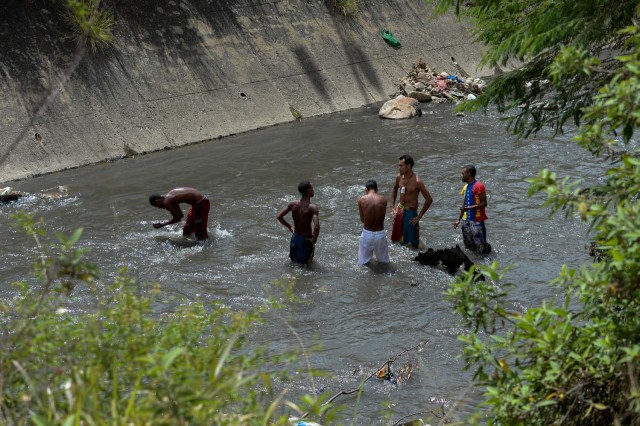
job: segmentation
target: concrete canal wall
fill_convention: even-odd
[[[481,56],[480,47],[472,42],[469,32],[451,15],[433,18],[432,9],[420,0],[362,0],[360,12],[355,18],[344,18],[323,0],[158,0],[112,1],[117,22],[113,47],[76,57],[76,43],[65,36],[65,25],[55,13],[36,2],[6,0],[0,13],[0,109],[0,183],[126,156],[186,145],[294,120],[296,116],[310,117],[383,101],[397,90],[398,82],[420,58],[436,70],[453,70],[451,56],[470,74],[482,76],[490,73],[477,68]],[[398,50],[386,44],[379,34],[382,28],[390,30],[403,46]],[[41,108],[46,97],[51,101]]]

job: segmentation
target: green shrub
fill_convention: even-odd
[[[73,247],[83,231],[79,230],[69,237],[59,234],[55,255],[46,255],[42,225],[23,213],[15,218],[35,240],[41,254],[35,268],[38,280],[36,284],[19,283],[20,293],[15,298],[0,305],[0,424],[68,425],[137,424],[287,425],[286,393],[276,391],[275,379],[286,378],[286,371],[274,367],[296,359],[294,352],[275,355],[267,352],[267,347],[251,347],[247,338],[273,306],[264,306],[248,312],[233,312],[217,304],[185,303],[173,312],[160,314],[154,311],[154,302],[159,294],[157,288],[141,286],[122,269],[111,285],[99,283],[97,269],[85,263],[81,251]],[[333,410],[311,397],[305,397],[302,407],[331,418]],[[80,310],[69,309],[69,297],[81,297],[85,308]]]
[[[477,20],[476,34],[488,44],[487,64],[494,65],[515,58],[525,62],[522,67],[497,78],[474,108],[496,103],[500,111],[509,113],[513,131],[525,137],[549,124],[558,132],[567,119],[574,119],[578,127],[574,141],[606,162],[608,169],[593,187],[584,187],[581,181],[558,177],[557,173],[546,169],[530,180],[530,194],[544,193],[552,212],[562,211],[589,224],[594,240],[595,260],[575,270],[565,266],[551,283],[563,297],[529,308],[524,312],[509,312],[506,307],[507,289],[514,284],[503,283],[504,271],[495,264],[478,268],[488,281],[476,282],[470,272],[459,279],[448,289],[447,296],[472,332],[464,336],[463,360],[474,373],[475,383],[483,388],[485,399],[471,421],[503,425],[640,425],[640,204],[640,149],[633,138],[640,123],[640,33],[635,3],[569,1],[533,2],[480,0],[470,5],[470,15]],[[460,5],[458,0],[438,0],[441,6]]]

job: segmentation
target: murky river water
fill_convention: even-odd
[[[521,310],[555,294],[546,284],[565,262],[574,265],[588,260],[585,248],[589,237],[583,224],[560,216],[550,218],[539,197],[528,198],[526,180],[544,166],[572,176],[595,177],[598,164],[566,138],[538,138],[516,144],[495,116],[473,115],[456,118],[447,105],[424,108],[438,112],[407,121],[383,121],[377,117],[377,108],[356,110],[284,125],[188,147],[13,183],[14,188],[31,193],[59,185],[68,186],[71,196],[53,202],[29,196],[16,203],[0,206],[0,251],[4,260],[0,267],[0,297],[7,297],[13,292],[8,283],[25,277],[35,254],[33,241],[10,225],[9,214],[20,208],[45,219],[48,230],[69,233],[79,226],[85,228],[81,246],[91,249],[87,257],[100,266],[106,281],[125,265],[140,281],[161,283],[166,304],[158,309],[169,309],[179,297],[219,301],[236,308],[252,308],[269,296],[268,284],[277,280],[295,280],[295,293],[307,303],[289,308],[290,324],[307,346],[319,341],[324,348],[310,356],[311,365],[334,376],[315,380],[315,387],[331,395],[354,386],[391,356],[422,341],[430,340],[423,350],[406,355],[416,366],[408,383],[396,388],[387,382],[369,381],[358,409],[348,409],[342,416],[346,424],[391,424],[381,417],[390,408],[393,420],[413,412],[429,410],[442,403],[458,417],[468,413],[476,391],[469,389],[471,373],[461,371],[459,335],[464,331],[442,294],[452,279],[447,273],[412,262],[415,252],[403,247],[391,246],[392,272],[380,273],[357,264],[358,239],[361,230],[356,203],[367,179],[377,179],[381,194],[389,196],[399,156],[408,152],[417,160],[414,170],[425,182],[435,201],[421,223],[421,235],[429,247],[441,248],[461,243],[460,231],[452,228],[460,202],[460,166],[473,162],[489,193],[487,232],[495,253],[479,262],[499,261],[501,265],[517,264],[508,277],[518,286],[512,294],[513,308]],[[168,212],[151,208],[147,199],[151,192],[162,192],[178,186],[192,186],[208,194],[212,202],[209,230],[213,240],[205,247],[180,247],[180,224],[155,231],[150,224],[168,218]],[[297,183],[308,179],[315,185],[315,203],[319,206],[321,231],[312,267],[293,266],[287,258],[290,233],[275,220],[276,213],[289,201],[298,198]],[[296,338],[282,322],[273,321],[257,337],[279,348],[298,345]],[[313,391],[302,369],[293,394]],[[337,399],[355,408],[355,396]],[[77,310],[84,309],[81,296],[73,302]]]

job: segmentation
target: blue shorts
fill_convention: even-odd
[[[308,263],[313,259],[314,251],[314,245],[305,237],[294,233],[291,238],[290,245],[290,252],[289,256],[292,261],[298,263],[304,264]]]
[[[404,209],[402,217],[402,244],[408,244],[414,247],[419,247],[419,225],[412,225],[409,221],[413,218],[418,216],[417,210],[408,210]]]

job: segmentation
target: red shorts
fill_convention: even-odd
[[[183,235],[189,235],[194,232],[198,240],[203,240],[208,238],[207,228],[208,216],[210,208],[210,201],[206,198],[205,198],[193,206],[192,206],[187,215],[186,221],[183,228]]]

